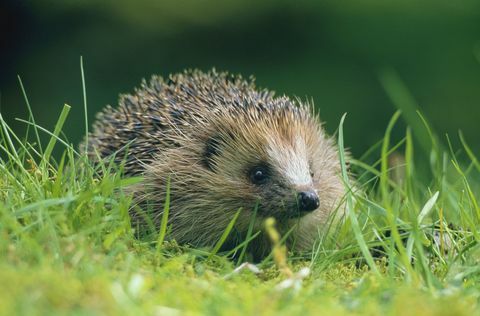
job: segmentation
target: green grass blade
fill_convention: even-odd
[[[164,205],[160,227],[159,233],[157,241],[157,255],[159,255],[161,251],[166,234],[170,207],[170,177],[168,177],[167,182],[166,189],[166,193]]]
[[[52,132],[51,132],[45,128],[41,127],[42,126],[37,125],[37,128],[41,131],[49,135],[54,138],[60,143],[65,146],[65,148],[69,149],[70,151],[70,148],[77,158],[81,154],[79,153],[69,144],[60,138]],[[30,125],[33,125],[33,123],[22,119],[18,119],[18,117],[16,120],[23,123]]]
[[[80,56],[80,62],[81,74],[82,86],[83,100],[84,110],[85,130],[85,148],[88,149],[89,141],[89,137],[88,133],[89,129],[88,117],[87,98],[86,90],[85,77],[83,60],[83,56]]]
[[[370,268],[375,274],[380,275],[380,274],[375,263],[366,243],[360,228],[356,214],[354,213],[353,204],[353,200],[350,183],[349,177],[347,173],[345,154],[343,132],[343,126],[346,115],[345,113],[341,119],[338,132],[338,139],[339,155],[341,166],[341,175],[345,185],[348,191],[346,196],[347,208],[347,215],[350,220],[355,237],[362,253],[366,261]]]
[[[258,207],[258,203],[257,203],[254,209],[251,220],[250,221],[247,233],[245,240],[247,241],[250,240],[251,236],[253,232],[254,224],[255,224]],[[238,258],[237,265],[242,263],[248,246],[248,241],[243,247],[239,257]]]
[[[8,150],[12,155],[14,157],[17,159],[19,159],[18,153],[14,145],[10,136],[7,123],[5,122],[1,113],[0,111],[0,123],[2,127],[2,130],[3,138],[7,146]]]
[[[29,119],[33,124],[33,126],[38,146],[40,154],[41,153],[43,153],[43,146],[42,146],[40,137],[37,129],[35,120],[31,106],[22,81],[20,76],[17,76],[22,92],[29,114]],[[27,134],[28,136],[28,131]]]
[[[459,133],[459,138],[463,147],[465,150],[468,156],[474,165],[478,172],[479,171],[480,173],[480,163],[470,147],[468,145],[466,141],[462,132],[460,130]]]
[[[417,115],[418,109],[417,103],[404,83],[394,69],[390,68],[382,69],[379,74],[380,83],[381,83],[388,96],[397,109],[401,111],[407,123],[413,130],[416,138],[424,151],[426,155],[430,155],[431,139],[426,131],[422,122]]]
[[[414,179],[414,148],[413,141],[410,128],[407,128],[406,134],[405,157],[405,189],[406,195],[411,203],[413,208],[417,210],[417,204],[415,201]]]
[[[69,112],[71,108],[69,105],[65,104],[63,108],[55,126],[53,134],[46,148],[43,159],[44,163],[48,162],[50,159],[51,154],[56,143],[59,138],[58,136],[60,133],[62,129]]]
[[[29,148],[33,148],[32,144],[22,141],[15,133],[10,126],[5,123],[4,127],[7,131],[11,144],[17,144],[18,148],[15,148],[15,153],[16,151],[17,155],[12,155],[16,157],[20,160],[20,163],[24,163],[24,159],[20,159],[20,156],[28,156],[28,158],[33,160],[33,156],[31,153],[32,150],[37,156],[41,157],[41,156],[35,149],[29,150],[27,149]],[[0,130],[1,134],[2,136],[3,134],[3,130]]]
[[[417,220],[419,224],[421,224],[425,218],[431,211],[437,200],[439,195],[439,194],[438,190],[427,202],[422,209],[418,216]]]
[[[225,256],[227,258],[235,254],[239,249],[243,249],[246,245],[247,247],[249,243],[256,238],[263,232],[261,231],[257,231],[248,238],[244,238],[246,239],[240,243],[235,247],[226,253]],[[238,260],[238,263],[240,263],[240,260]]]
[[[46,199],[38,201],[39,202],[32,203],[14,212],[19,217],[25,216],[27,213],[35,211],[39,209],[40,208],[46,208],[59,205],[67,204],[72,202],[78,199],[78,196],[69,196],[71,197],[54,198],[50,199]]]
[[[407,272],[407,275],[411,277],[414,281],[418,282],[417,277],[413,270],[404,245],[398,230],[396,222],[398,215],[394,213],[391,203],[391,195],[389,194],[388,175],[388,157],[390,138],[391,132],[396,122],[402,113],[398,110],[392,117],[388,125],[386,130],[382,147],[381,159],[382,161],[381,165],[380,188],[383,202],[387,211],[387,218],[395,246],[399,253],[401,261]],[[391,267],[393,267],[393,257],[390,256],[391,262]]]
[[[231,221],[230,221],[222,235],[212,250],[209,256],[208,255],[208,259],[210,259],[215,255],[216,255],[226,240],[228,236],[232,230],[241,211],[241,207],[235,214]]]

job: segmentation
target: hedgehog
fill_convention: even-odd
[[[253,76],[247,79],[227,72],[189,70],[164,78],[154,75],[149,82],[143,80],[140,87],[131,94],[121,95],[118,108],[108,106],[98,114],[89,137],[89,143],[82,146],[91,161],[111,159],[122,166],[125,176],[141,176],[141,182],[128,188],[133,196],[135,206],[130,211],[133,222],[138,231],[146,230],[147,224],[160,227],[168,187],[169,206],[168,223],[170,228],[169,237],[179,243],[197,247],[210,247],[216,244],[237,212],[238,216],[222,249],[233,249],[245,240],[250,227],[261,233],[248,243],[248,250],[254,258],[261,259],[271,251],[267,236],[261,232],[264,219],[274,217],[280,234],[288,235],[287,246],[290,250],[301,251],[311,250],[320,233],[324,231],[330,218],[341,206],[345,191],[341,177],[337,146],[332,138],[326,135],[321,122],[310,103],[283,96],[275,96],[274,92],[256,87]]]

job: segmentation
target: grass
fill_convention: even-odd
[[[417,110],[412,98],[396,74],[390,70],[380,76],[387,93],[403,112],[394,114],[383,139],[359,159],[347,159],[343,147],[343,123],[348,124],[346,117],[342,118],[338,133],[343,177],[347,189],[347,217],[341,226],[332,226],[330,232],[321,236],[312,253],[300,254],[286,253],[271,223],[268,229],[275,243],[274,253],[258,265],[260,273],[247,269],[234,270],[243,264],[246,246],[239,245],[240,260],[234,261],[220,251],[222,240],[212,249],[193,249],[168,240],[168,229],[165,217],[158,232],[143,239],[136,239],[128,215],[131,198],[122,194],[120,189],[142,179],[121,177],[121,170],[106,164],[100,178],[94,176],[96,170],[82,154],[60,136],[70,108],[65,104],[52,133],[36,124],[25,93],[30,116],[26,122],[27,136],[16,135],[0,115],[0,311],[3,315],[19,314],[153,314],[157,315],[238,314],[413,315],[479,315],[480,282],[479,205],[480,166],[464,135],[458,135],[462,148],[453,149],[448,137],[443,143]],[[402,116],[412,123],[401,140],[392,140],[390,134]],[[54,146],[63,148],[63,154],[56,158],[51,155]],[[38,135],[46,135],[50,138],[44,149]],[[236,221],[233,217],[222,239],[226,237]],[[357,181],[347,175],[347,162]],[[309,276],[300,276],[299,271],[309,271]],[[255,236],[251,228],[247,238]]]

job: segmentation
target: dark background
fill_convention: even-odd
[[[348,112],[345,129],[347,146],[358,156],[380,139],[395,108],[379,81],[379,74],[385,66],[395,69],[440,137],[448,132],[455,140],[459,128],[464,132],[469,143],[478,153],[480,149],[478,122],[480,118],[480,1],[385,1],[381,0],[357,1],[253,1],[237,0],[227,1],[193,0],[164,2],[151,0],[135,1],[68,1],[64,0],[32,1],[0,0],[0,103],[2,116],[18,131],[23,131],[25,126],[15,121],[14,117],[27,118],[27,111],[16,75],[22,77],[38,124],[52,130],[64,103],[71,105],[72,109],[64,131],[72,143],[79,143],[84,131],[82,90],[79,59],[82,54],[84,59],[90,123],[97,111],[107,104],[116,104],[119,93],[131,91],[143,78],[155,73],[163,76],[189,68],[227,70],[247,76],[256,75],[258,85],[292,96],[313,98],[330,133],[336,132],[341,114]],[[401,124],[396,130],[397,137],[405,133]]]

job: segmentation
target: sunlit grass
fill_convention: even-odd
[[[276,252],[258,265],[263,270],[256,274],[247,269],[232,274],[233,270],[245,261],[248,242],[258,235],[251,223],[246,241],[230,252],[221,252],[221,246],[235,224],[234,216],[217,245],[209,249],[195,249],[169,241],[167,220],[170,201],[165,204],[163,222],[153,236],[138,239],[128,217],[132,199],[120,189],[138,182],[140,178],[121,177],[121,167],[109,163],[94,167],[61,134],[62,127],[68,120],[69,105],[65,105],[52,132],[36,124],[25,92],[30,117],[25,121],[27,136],[16,135],[0,115],[0,314],[49,314],[54,313],[179,315],[184,314],[341,314],[470,315],[479,312],[478,301],[480,297],[479,197],[480,169],[478,161],[463,135],[458,136],[463,148],[453,149],[448,138],[442,140],[418,113],[396,73],[390,71],[382,76],[386,91],[403,112],[394,113],[383,139],[358,160],[348,158],[345,153],[343,125],[353,118],[343,117],[338,132],[344,182],[348,189],[346,197],[347,212],[343,225],[330,227],[327,233],[319,233],[319,241],[309,254],[288,253],[285,259],[281,241],[286,236],[276,236]],[[280,289],[277,285],[306,266],[311,271],[299,291],[292,288]],[[412,123],[402,139],[392,140],[391,132],[402,117]],[[53,158],[53,147],[62,148],[63,154]],[[40,141],[42,134],[49,138],[45,148]],[[33,128],[33,138],[27,134]]]

